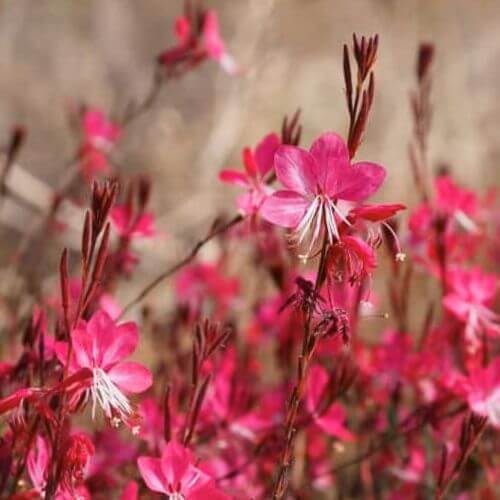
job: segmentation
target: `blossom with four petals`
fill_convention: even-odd
[[[351,164],[348,149],[341,137],[334,133],[325,133],[314,142],[309,151],[293,146],[281,146],[276,153],[274,166],[277,178],[285,189],[277,191],[264,201],[261,210],[263,218],[274,224],[293,229],[296,234],[298,245],[308,240],[308,247],[305,257],[309,256],[323,234],[331,245],[340,238],[338,226],[342,222],[350,226],[347,216],[347,202],[361,202],[377,191],[384,181],[386,169],[374,163],[364,162]]]

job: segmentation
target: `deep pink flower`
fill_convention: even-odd
[[[195,66],[207,58],[212,59],[219,63],[222,68],[230,74],[237,74],[241,69],[234,59],[228,52],[220,34],[218,18],[215,10],[199,11],[196,15],[191,17],[183,16],[176,19],[175,24],[175,33],[177,40],[177,45],[163,52],[159,57],[159,61],[168,68],[173,67],[179,64],[186,64],[190,66]]]
[[[476,215],[479,207],[476,194],[473,191],[459,187],[449,175],[446,175],[436,177],[435,184],[436,195],[435,199],[436,207],[439,212],[443,213],[455,218],[458,223],[466,230],[474,231],[478,229],[472,218]]]
[[[164,422],[164,417],[158,404],[154,398],[144,398],[139,405],[139,410],[141,417],[141,427],[139,435],[147,444],[149,450],[154,451],[162,448],[165,441],[163,436]]]
[[[82,120],[82,125],[85,142],[92,144],[95,147],[101,150],[108,151],[118,140],[121,134],[120,128],[115,124],[107,120],[103,112],[97,109],[87,109],[84,114]]]
[[[137,216],[133,212],[130,207],[125,204],[121,205],[115,205],[110,213],[110,219],[117,232],[120,237],[129,238],[139,237],[148,238],[155,236],[156,232],[154,225],[154,215],[148,212],[144,212]]]
[[[88,469],[88,480],[89,484],[105,485],[110,487],[115,485],[119,476],[121,467],[134,461],[137,455],[136,446],[129,441],[125,441],[114,429],[107,428],[94,434],[95,453],[90,461]]]
[[[487,417],[493,426],[500,428],[500,356],[496,356],[489,364],[486,368],[480,368],[476,370],[467,378],[461,378],[458,383],[461,387],[464,393],[471,410],[480,415]]]
[[[205,14],[203,29],[203,45],[208,57],[218,62],[224,70],[231,74],[235,74],[239,72],[240,68],[232,56],[228,53],[223,40],[220,34],[218,18],[216,12],[213,10],[208,10]]]
[[[152,383],[152,376],[149,370],[139,363],[123,361],[135,351],[138,341],[138,333],[137,326],[132,322],[116,325],[109,315],[103,311],[97,311],[88,322],[81,321],[71,334],[72,346],[72,354],[69,366],[70,374],[75,372],[82,368],[89,368],[92,372],[93,378],[90,390],[92,401],[92,415],[95,416],[96,405],[100,405],[107,417],[118,421],[128,421],[133,413],[133,409],[125,393],[141,393],[150,387]],[[67,359],[68,342],[57,342],[55,346],[56,354],[61,363],[65,364]]]
[[[80,153],[80,166],[84,177],[91,180],[97,173],[109,174],[113,171],[106,156],[115,144],[121,135],[121,130],[117,125],[107,120],[103,112],[97,109],[87,109],[82,116],[82,124],[83,144]]]
[[[293,229],[296,233],[298,245],[309,237],[308,256],[322,234],[326,234],[330,244],[339,239],[338,225],[341,221],[350,226],[345,209],[338,203],[343,201],[354,202],[363,201],[379,189],[385,177],[385,169],[377,164],[366,162],[351,164],[347,147],[343,140],[336,133],[325,133],[312,144],[309,152],[295,146],[281,146],[275,156],[275,170],[277,178],[286,189],[277,191],[264,202],[261,209],[262,216],[272,223]]]
[[[46,439],[40,435],[37,435],[33,446],[29,452],[27,458],[26,467],[36,495],[32,498],[41,498],[45,495],[45,491],[47,484],[48,470],[51,460],[51,451],[48,443]],[[67,462],[63,460],[63,464],[67,463],[68,468],[62,470],[63,479],[59,485],[55,496],[56,500],[83,500],[90,499],[90,495],[86,487],[82,484],[83,480],[83,472],[86,467],[88,462],[89,454],[85,452],[79,454],[80,462],[75,470],[75,462],[71,460]],[[82,439],[82,435],[76,435],[68,438],[71,442],[80,441],[83,439],[87,440],[87,446],[91,446],[91,442],[86,437]],[[73,476],[76,472],[77,476]],[[92,449],[87,450],[92,452]]]
[[[484,273],[479,269],[464,270],[459,268],[454,268],[447,274],[447,280],[450,290],[443,299],[443,306],[459,320],[465,323],[465,338],[468,349],[472,352],[476,352],[481,343],[482,328],[487,333],[500,334],[500,316],[494,313],[489,307],[496,294],[498,279],[496,275]]]
[[[165,495],[172,500],[226,500],[231,498],[216,488],[214,479],[195,465],[195,459],[190,451],[177,442],[171,441],[166,445],[160,458],[142,456],[138,458],[138,464],[139,470],[147,486],[151,490]]]
[[[238,197],[237,202],[238,207],[241,213],[245,215],[254,215],[257,213],[265,199],[273,192],[272,188],[265,183],[265,176],[271,171],[274,161],[274,156],[281,143],[280,139],[277,134],[272,133],[264,137],[254,150],[247,148],[244,149],[242,155],[245,171],[241,171],[228,169],[220,171],[219,178],[224,182],[242,187],[246,190],[246,193]]]
[[[354,436],[345,426],[346,413],[343,407],[339,403],[335,402],[325,406],[323,401],[328,395],[329,384],[330,380],[327,372],[322,366],[318,365],[312,366],[308,377],[307,408],[313,417],[315,424],[328,434],[343,440],[353,440]]]
[[[449,176],[440,176],[435,179],[435,196],[432,200],[422,203],[412,211],[408,224],[410,240],[415,259],[431,270],[431,272],[441,279],[440,247],[444,247],[447,260],[455,262],[473,256],[481,239],[480,225],[478,224],[479,206],[477,195],[471,191],[458,186]]]

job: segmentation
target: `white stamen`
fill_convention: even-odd
[[[467,231],[471,233],[478,233],[479,229],[475,222],[461,210],[454,211],[454,215],[458,223]]]
[[[114,409],[122,417],[128,417],[132,412],[132,408],[128,399],[112,381],[107,373],[100,368],[94,368],[93,373],[93,383],[90,389],[92,400],[92,418],[95,418],[96,405],[99,404],[107,417],[112,418]]]
[[[336,217],[346,224],[350,226],[351,224],[346,217],[330,198],[324,194],[320,194],[315,196],[306,210],[304,215],[295,230],[297,244],[300,245],[307,239],[308,243],[306,254],[299,256],[305,260],[313,253],[314,247],[320,238],[323,228],[330,244],[340,239],[340,235],[337,225]]]

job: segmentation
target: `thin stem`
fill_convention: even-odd
[[[153,290],[160,284],[192,261],[203,247],[203,246],[216,237],[222,234],[243,220],[243,215],[237,215],[226,223],[219,227],[210,231],[207,235],[196,243],[189,253],[185,257],[168,268],[142,289],[137,296],[128,303],[124,308],[118,320],[122,318],[128,311],[138,304]]]
[[[304,324],[304,331],[301,352],[298,358],[297,369],[297,381],[292,391],[290,399],[288,404],[285,422],[285,444],[281,456],[277,479],[274,486],[272,498],[276,500],[282,499],[286,493],[288,482],[288,478],[289,470],[292,464],[296,431],[295,425],[298,413],[306,385],[309,365],[315,350],[315,339],[312,333],[311,324],[313,316],[313,311],[310,307],[306,313]],[[318,291],[321,285],[325,267],[328,244],[327,236],[325,235],[321,252],[316,278],[315,287],[315,291]]]

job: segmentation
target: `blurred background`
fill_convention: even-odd
[[[390,175],[378,199],[411,204],[415,199],[407,155],[412,126],[408,95],[413,87],[416,50],[421,40],[436,44],[433,86],[434,117],[430,145],[432,163],[449,165],[460,183],[482,189],[500,182],[500,125],[500,2],[496,0],[265,0],[205,0],[205,6],[217,9],[227,47],[246,71],[241,77],[229,77],[212,61],[165,87],[156,105],[128,128],[114,156],[123,173],[147,172],[154,180],[152,207],[158,217],[158,229],[169,235],[150,245],[154,258],[145,261],[139,280],[145,281],[197,238],[220,212],[233,213],[236,190],[220,184],[216,176],[222,167],[239,166],[241,147],[254,144],[265,134],[280,127],[283,116],[302,108],[303,142],[307,147],[315,136],[328,129],[345,134],[347,125],[341,65],[342,43],[350,41],[352,33],[380,35],[379,59],[376,69],[376,98],[368,130],[358,157],[386,165]],[[0,142],[6,142],[13,123],[27,127],[27,141],[20,154],[19,164],[43,184],[26,182],[24,189],[28,210],[20,210],[4,234],[3,252],[20,238],[32,218],[37,218],[37,197],[60,179],[76,146],[76,137],[68,125],[68,108],[81,103],[101,108],[108,113],[119,113],[131,99],[140,99],[149,89],[156,55],[174,43],[173,21],[182,12],[182,0],[85,0],[2,0],[0,6]]]

